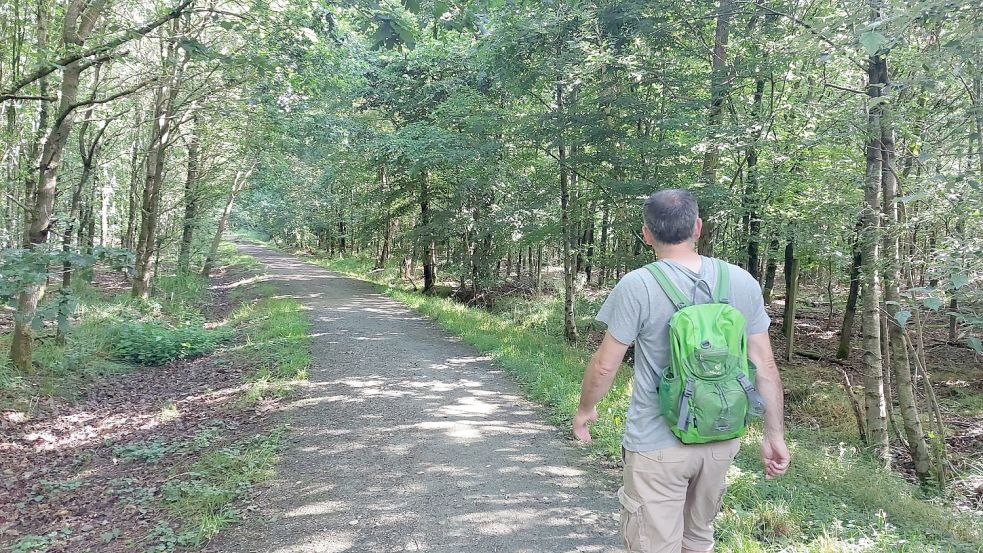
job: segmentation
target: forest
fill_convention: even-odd
[[[249,513],[248,504],[274,474],[284,428],[275,417],[310,371],[310,321],[300,304],[262,281],[263,265],[231,244],[260,244],[373,283],[503,364],[561,428],[574,409],[582,364],[605,330],[592,318],[617,279],[654,259],[641,236],[641,204],[652,191],[683,187],[697,194],[704,223],[698,251],[742,266],[761,283],[784,380],[794,465],[784,484],[735,479],[718,528],[723,551],[978,551],[983,539],[983,23],[983,5],[974,0],[592,0],[4,0],[0,10],[0,442],[0,544],[16,551],[194,551]],[[604,408],[592,459],[600,466],[616,466],[630,377],[624,375]],[[746,444],[737,466],[751,471],[754,446]],[[109,508],[107,520],[84,513]]]

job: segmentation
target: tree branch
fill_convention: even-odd
[[[104,54],[125,43],[135,39],[141,38],[169,21],[181,16],[196,0],[181,0],[179,4],[167,12],[163,16],[136,29],[126,31],[105,43],[63,57],[52,62],[47,62],[41,67],[12,84],[8,89],[0,93],[0,103],[8,100],[18,91],[29,84],[36,81],[69,64],[92,56]]]
[[[830,88],[847,92],[864,95],[867,92],[842,86],[827,82],[823,82],[823,85]]]
[[[765,11],[773,15],[783,17],[804,28],[811,34],[834,49],[843,52],[849,61],[862,70],[867,70],[864,64],[856,60],[846,52],[844,47],[834,42],[811,24],[791,14],[778,11],[759,2],[758,6],[761,10]]]
[[[142,82],[130,88],[103,98],[95,98],[73,104],[60,114],[56,123],[52,128],[58,128],[69,114],[81,107],[108,103],[120,98],[136,92],[157,80],[158,79],[154,78]]]
[[[13,94],[9,95],[5,95],[2,100],[29,100],[44,101],[53,102],[58,99],[55,97],[44,96],[34,95],[22,95]]]

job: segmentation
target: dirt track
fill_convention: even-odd
[[[280,464],[278,480],[262,501],[259,516],[215,540],[209,550],[228,552],[380,552],[419,551],[448,553],[487,552],[520,553],[585,552],[616,553],[617,507],[609,477],[587,466],[584,454],[564,437],[566,433],[544,422],[540,409],[522,397],[510,377],[473,349],[366,283],[342,277],[284,254],[253,245],[240,245],[241,250],[260,259],[267,267],[269,278],[287,296],[296,297],[311,311],[313,365],[308,386],[288,408],[292,436]]]

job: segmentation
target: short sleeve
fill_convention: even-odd
[[[761,289],[757,281],[749,274],[741,270],[742,276],[747,278],[741,278],[738,283],[741,288],[735,291],[749,301],[746,307],[745,317],[747,321],[747,331],[748,335],[752,335],[766,332],[770,326],[771,320],[766,310]]]
[[[632,344],[640,332],[643,320],[642,311],[642,301],[646,293],[644,286],[636,274],[628,273],[611,291],[598,313],[596,319],[606,324],[608,332],[621,343],[628,345]]]

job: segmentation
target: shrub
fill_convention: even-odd
[[[172,328],[152,323],[124,323],[119,329],[114,352],[116,357],[122,360],[147,366],[160,365],[176,359],[188,358],[208,353],[229,336],[228,331],[209,330],[193,325]]]

